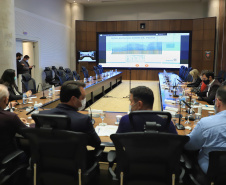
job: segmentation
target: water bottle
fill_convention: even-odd
[[[27,98],[28,100],[26,93],[23,93],[23,104],[27,104]]]
[[[49,88],[49,96],[51,99],[53,94],[52,93],[52,88]]]
[[[55,94],[55,87],[56,86],[52,85],[52,94]]]
[[[32,113],[37,114],[39,113],[38,106],[39,108],[39,105],[36,100],[34,106],[35,111]]]

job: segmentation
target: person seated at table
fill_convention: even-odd
[[[214,73],[212,72],[208,72],[202,76],[202,79],[203,81],[207,86],[206,90],[202,92],[196,94],[199,96],[198,100],[203,101],[205,101],[210,104],[213,104],[213,100],[215,99],[216,92],[218,88],[219,88],[221,84],[220,85],[219,81],[214,79]]]
[[[60,93],[60,99],[61,103],[55,108],[50,110],[41,111],[40,114],[53,114],[66,115],[70,117],[71,119],[71,130],[77,132],[81,132],[86,133],[90,136],[89,139],[88,144],[94,147],[99,147],[101,142],[99,137],[95,131],[91,121],[91,118],[87,115],[79,113],[78,110],[82,110],[85,108],[86,102],[86,93],[84,87],[85,87],[85,83],[76,81],[67,81],[62,85]]]
[[[203,70],[201,73],[200,79],[202,80],[198,87],[195,87],[190,91],[196,93],[197,95],[197,93],[205,91],[205,90],[207,87],[207,86],[203,81],[204,74],[205,76],[206,74],[208,71],[209,70]]]
[[[207,171],[209,163],[209,152],[214,151],[226,151],[226,131],[225,127],[226,123],[226,86],[222,86],[220,87],[219,87],[216,93],[215,102],[215,112],[216,114],[212,116],[202,118],[197,124],[191,133],[187,135],[191,138],[190,139],[189,142],[185,145],[185,149],[190,150],[199,150],[198,157],[195,159],[198,160],[199,165],[204,173],[207,173]]]
[[[187,83],[187,87],[198,87],[202,81],[200,77],[199,76],[199,71],[196,69],[194,69],[189,72],[189,73],[192,77],[193,78],[193,82],[188,84]]]
[[[140,86],[133,88],[130,90],[130,94],[129,98],[130,102],[130,111],[145,110],[151,110],[153,109],[154,97],[153,91],[149,88],[145,86]],[[133,130],[130,123],[129,116],[130,115],[126,115],[121,118],[117,132],[117,133],[121,133],[132,132]],[[169,128],[166,128],[165,120],[162,118],[156,115],[155,118],[156,121],[158,121],[158,123],[162,123],[160,131],[165,132],[167,132],[177,134],[177,133],[176,129],[174,125],[171,120]],[[139,131],[144,131],[143,129]],[[144,128],[143,126],[140,128]]]
[[[15,70],[11,69],[6,69],[3,74],[0,80],[0,84],[3,84],[8,87],[9,95],[10,93],[9,97],[9,101],[22,99],[23,97],[22,93],[20,92],[19,91],[17,86],[15,82],[16,80]],[[26,92],[27,97],[28,97],[33,93],[30,90]]]
[[[17,147],[15,139],[15,135],[16,133],[21,134],[22,134],[21,128],[26,128],[26,125],[23,123],[26,123],[26,119],[22,118],[21,119],[14,113],[4,110],[6,107],[8,103],[9,97],[9,93],[7,87],[4,85],[0,84],[0,130],[0,134],[1,138],[0,143],[0,160],[1,160],[7,155],[11,153],[17,149]]]

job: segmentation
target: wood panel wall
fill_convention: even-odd
[[[200,71],[206,69],[213,70],[214,66],[215,44],[216,20],[215,16],[209,18],[178,20],[161,20],[129,21],[96,21],[98,22],[90,21],[76,21],[76,53],[80,50],[96,50],[96,32],[115,32],[138,31],[192,31],[192,39],[191,62],[191,66],[198,69]],[[132,69],[131,72],[131,80],[158,80],[158,73],[162,71],[158,69]],[[89,75],[94,75],[93,67],[97,63],[82,63],[89,71]],[[123,69],[123,75],[123,79],[130,79],[130,71]],[[84,77],[80,70],[81,64],[77,63],[77,71],[79,72],[81,77]],[[140,29],[140,24],[145,22],[145,29]],[[211,53],[209,58],[206,57],[205,52],[210,51]],[[174,72],[178,74],[178,70],[166,70]]]

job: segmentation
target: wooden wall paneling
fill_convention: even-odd
[[[200,73],[202,69],[204,69],[202,65],[203,61],[203,53],[202,55],[203,51],[201,50],[195,50],[197,51],[193,51],[192,54],[192,58],[191,65],[194,69],[198,69]]]
[[[201,40],[202,41],[197,40],[193,40],[192,43],[192,52],[195,50],[203,50],[203,41]]]
[[[203,40],[203,50],[214,50],[215,46],[215,40],[213,39],[211,40]]]
[[[119,69],[116,71],[122,72],[122,78],[123,80],[127,80],[127,70],[122,69],[124,70],[120,69]]]
[[[85,31],[79,31],[77,32],[76,33],[76,38],[78,41],[82,41],[86,42],[87,40],[87,36]]]
[[[140,69],[142,70],[138,70],[137,73],[137,80],[147,80],[147,76],[148,72],[146,72],[150,69]]]
[[[138,25],[137,24],[138,31],[149,31],[149,21],[137,21],[137,23]],[[141,24],[145,24],[145,28],[143,29],[141,29]]]
[[[211,29],[215,30],[216,26],[216,17],[207,17],[209,18],[205,18],[203,21],[203,25],[204,29]]]
[[[96,32],[96,22],[92,21],[87,21],[87,27],[86,31],[89,32]]]
[[[87,29],[87,22],[85,21],[76,21],[76,31],[86,31]]]
[[[126,25],[127,27],[126,21],[117,21],[116,24],[116,28],[118,29],[115,29],[119,32],[123,32],[126,31]]]
[[[106,32],[106,22],[105,21],[101,21],[96,23],[96,28],[97,32]]]
[[[161,31],[169,31],[170,29],[170,21],[168,20],[160,20],[158,24],[159,24],[158,30]]]
[[[151,69],[147,71],[147,80],[158,80],[158,73],[163,71],[164,70],[159,70]]]
[[[88,42],[96,42],[96,32],[86,32],[86,37]]]
[[[181,26],[180,30],[183,31],[189,31],[193,30],[193,20],[189,19],[187,20],[181,20]]]
[[[137,80],[137,71],[139,70],[132,70],[131,68],[131,80]],[[130,73],[129,69],[128,72]],[[130,77],[130,74],[129,75]]]
[[[116,32],[117,30],[117,22],[115,21],[109,21],[111,22],[107,22],[106,29],[107,32]]]
[[[206,40],[214,40],[215,38],[215,29],[210,29],[212,30],[208,29],[204,29],[203,32],[203,39]]]
[[[77,41],[76,47],[77,51],[82,50],[86,50],[87,46],[87,42],[83,41]]]
[[[90,51],[96,51],[96,42],[87,42],[87,49],[85,50]]]
[[[159,23],[160,22],[156,20],[152,20],[150,21],[149,22],[149,31],[158,31]]]
[[[178,32],[181,28],[181,20],[170,20],[169,23],[169,30],[173,31],[177,31],[178,29]]]
[[[126,31],[138,31],[137,21],[126,21]]]
[[[205,51],[203,51],[203,62],[202,66],[206,66],[204,67],[207,68],[209,70],[213,71],[214,65],[213,67],[214,63],[213,60],[214,62],[214,50],[210,50],[211,53],[210,58],[206,58],[205,53]]]
[[[203,30],[204,26],[203,27],[204,23],[204,19],[197,19],[193,20],[193,30]]]
[[[201,30],[193,30],[192,33],[192,40],[203,40],[203,37],[204,33],[203,32],[205,31]]]

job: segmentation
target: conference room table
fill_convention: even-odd
[[[56,107],[60,103],[59,98],[60,91],[60,87],[56,87],[55,92],[52,97],[48,97],[48,93],[47,89],[44,93],[47,99],[40,99],[43,95],[42,91],[34,95],[37,97],[35,98],[30,97],[27,104],[22,104],[22,100],[18,100],[19,105],[16,106],[16,110],[14,112],[21,118],[26,118],[29,126],[34,127],[34,122],[31,117],[31,114],[27,115],[28,111],[32,110],[34,105],[35,101],[38,103],[42,103],[44,105],[38,110],[40,111]],[[87,99],[93,101],[96,94],[100,93],[104,94],[106,89],[118,84],[122,82],[122,72],[117,72],[109,76],[104,77],[101,79],[95,80],[86,83],[86,87]],[[163,74],[159,72],[159,89],[161,105],[163,110],[166,106],[179,109],[179,104],[174,104],[168,103],[164,100],[173,100],[177,101],[178,97],[174,98],[173,95],[173,85],[169,85],[166,90],[165,78]],[[127,112],[111,112],[105,111],[106,115],[103,121],[109,125],[113,125],[118,126],[115,124],[116,120],[116,116],[119,115],[123,116],[127,114]],[[103,145],[108,146],[112,146],[112,142],[109,136],[100,136]],[[187,109],[182,109],[181,113],[183,117],[182,116],[181,123],[183,126],[190,126],[192,130],[194,126],[194,121],[190,121],[192,124],[185,125],[185,121],[184,117],[187,113],[184,111]],[[170,84],[173,84],[174,80],[180,78],[175,74],[168,74],[170,80]],[[190,134],[191,130],[186,129],[184,130],[177,130],[179,135],[185,135]],[[94,127],[98,126],[102,121],[100,117],[94,117],[95,122]],[[202,117],[208,116],[208,111],[203,109],[202,113]],[[183,88],[187,89],[185,86],[177,89],[177,94],[180,94]],[[179,122],[179,118],[172,118],[174,124]],[[88,114],[88,111],[79,111],[84,114]],[[198,98],[194,94],[191,99]],[[205,104],[205,102],[199,102]],[[196,111],[198,110],[193,109]]]

